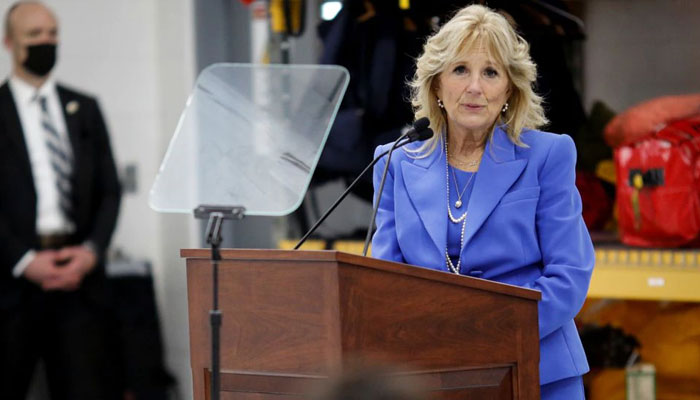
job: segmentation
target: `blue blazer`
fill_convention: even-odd
[[[536,131],[524,131],[520,138],[528,147],[516,146],[501,128],[496,128],[492,140],[487,143],[469,201],[464,243],[461,253],[461,274],[520,286],[541,291],[542,298],[538,305],[540,345],[540,383],[544,384],[585,373],[590,369],[573,319],[582,306],[586,296],[595,259],[593,246],[581,215],[581,198],[575,186],[576,149],[569,136]],[[414,159],[401,149],[393,153],[376,220],[377,229],[372,241],[372,257],[405,263],[447,272],[445,258],[448,224],[447,211],[444,143],[426,158]],[[386,156],[374,167],[374,186],[376,194],[386,161]],[[392,145],[388,144],[376,148],[375,157]]]

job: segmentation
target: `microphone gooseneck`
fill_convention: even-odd
[[[391,159],[392,152],[398,147],[398,140],[388,152],[387,160],[384,168],[376,199],[369,224],[366,238],[364,243],[362,256],[366,256],[372,236],[375,220],[383,190]],[[409,141],[425,140],[431,138],[434,134],[432,130],[425,125],[425,129],[420,131],[416,130],[407,132],[406,135],[409,136]],[[420,121],[428,119],[426,118],[422,118],[416,122],[416,124]]]
[[[395,142],[391,149],[382,153],[372,160],[370,164],[363,170],[338,198],[324,213],[318,220],[300,240],[295,246],[293,250],[297,250],[337,207],[351,191],[365,174],[383,157],[398,148],[418,140],[425,140],[433,135],[432,130],[428,129],[429,123],[428,118],[424,117],[414,122],[413,127],[399,137]],[[426,138],[425,134],[426,130],[430,133]],[[370,226],[370,233],[372,228]]]

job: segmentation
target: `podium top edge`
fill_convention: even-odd
[[[541,300],[541,292],[539,291],[489,280],[465,276],[458,277],[453,274],[417,266],[389,261],[347,253],[335,250],[289,250],[267,249],[221,249],[222,261],[230,260],[235,261],[247,260],[252,261],[279,261],[334,262],[344,263],[394,273],[404,274],[420,278],[494,292],[530,300]],[[210,249],[181,249],[180,254],[182,258],[193,259],[209,259],[211,254]]]

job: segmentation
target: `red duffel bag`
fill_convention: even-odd
[[[617,176],[617,197],[621,240],[627,245],[647,247],[673,247],[694,246],[699,243],[700,231],[700,116],[670,123],[660,130],[637,142],[619,147],[614,152]]]
[[[645,138],[648,134],[657,130],[670,122],[692,118],[700,113],[700,94],[688,94],[659,97],[638,104],[615,116],[606,126],[604,132],[604,138],[609,145],[614,148],[636,142]]]

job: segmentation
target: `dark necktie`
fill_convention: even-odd
[[[71,179],[73,171],[73,166],[72,153],[68,141],[62,138],[52,121],[48,110],[47,99],[42,96],[38,98],[41,108],[41,124],[42,128],[45,133],[45,139],[49,154],[50,163],[56,177],[56,181],[59,197],[59,206],[64,215],[69,221],[73,222],[74,218],[72,196],[72,186]]]

